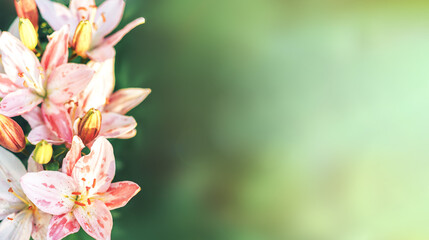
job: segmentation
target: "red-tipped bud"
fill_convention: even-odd
[[[25,137],[22,128],[14,120],[10,118],[0,114],[0,145],[13,152],[20,152],[24,149],[26,144],[25,139]]]
[[[94,140],[98,135],[100,131],[101,127],[101,112],[93,108],[91,108],[79,122],[77,128],[78,132],[78,136],[81,138],[82,142],[86,145]]]
[[[30,20],[36,30],[38,29],[38,13],[37,6],[35,0],[14,0],[16,11],[19,18],[23,18],[28,19]]]

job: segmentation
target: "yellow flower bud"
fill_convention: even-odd
[[[90,49],[92,38],[92,27],[91,22],[87,20],[82,20],[78,25],[75,31],[75,33],[73,37],[72,46],[75,50],[76,54],[82,57],[87,57],[86,52]]]
[[[33,25],[29,19],[24,18],[20,18],[19,21],[19,32],[21,40],[26,47],[33,51],[36,47],[38,43],[38,35]]]
[[[25,140],[25,136],[22,129],[19,125],[19,124],[10,118],[3,115],[0,115],[0,145],[13,152],[20,152],[25,149],[26,142]]]
[[[42,140],[37,144],[33,153],[33,158],[37,163],[42,164],[46,164],[50,162],[53,154],[53,149],[52,144],[51,144],[44,140]]]
[[[86,145],[94,140],[98,135],[100,131],[101,127],[101,112],[93,108],[91,108],[79,122],[77,127],[78,135],[81,139],[85,145]]]

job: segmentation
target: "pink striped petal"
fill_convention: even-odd
[[[99,136],[103,136],[107,138],[116,138],[128,133],[134,129],[137,125],[137,124],[134,118],[129,116],[125,116],[117,113],[110,112],[108,113],[103,113],[102,116],[102,123],[100,132]]]
[[[54,30],[58,30],[63,26],[67,24],[71,24],[72,22],[77,20],[75,18],[67,7],[59,3],[49,0],[36,0],[36,2],[42,16],[49,24]],[[78,24],[76,23],[75,27]]]
[[[35,240],[45,240],[48,233],[48,228],[52,215],[39,211],[35,211],[33,217],[33,221],[32,238]]]
[[[110,211],[111,210],[116,209],[125,206],[141,189],[138,184],[128,181],[124,181],[120,182],[112,183],[110,187],[100,198],[100,200],[104,202]]]
[[[68,63],[58,67],[53,71],[49,77],[47,86],[48,96],[49,100],[55,103],[60,104],[64,103],[69,100],[73,97],[78,95],[81,91],[85,89],[89,82],[92,78],[94,74],[94,70],[85,65],[81,64]]]
[[[125,89],[121,89],[112,94],[109,99],[109,102],[104,109],[106,111],[113,112],[121,114],[125,114],[132,109],[138,105],[151,93],[151,89],[135,88],[127,88]]]
[[[125,5],[125,2],[122,0],[106,0],[98,7],[94,21],[94,26],[93,42],[93,46],[99,45],[105,36],[111,32],[117,27],[120,22],[122,18]]]
[[[87,234],[96,239],[110,240],[112,227],[113,227],[113,222],[112,217],[110,212],[104,203],[96,199],[92,204],[85,207],[77,207],[73,212],[77,220]]]
[[[64,143],[64,140],[63,140],[58,137],[45,125],[41,125],[32,129],[29,134],[27,138],[30,143],[34,145],[43,140],[47,140],[46,141],[55,145],[59,145]]]
[[[50,40],[43,55],[41,63],[44,68],[47,75],[49,76],[52,71],[56,68],[68,62],[68,57],[69,51],[68,53],[69,31],[70,33],[69,25],[64,25],[61,29],[54,33],[50,36]]]
[[[113,180],[115,172],[115,160],[112,146],[109,141],[102,137],[97,138],[92,147],[90,154],[84,156],[76,163],[72,173],[73,178],[79,183],[81,192],[87,191],[89,196],[104,192],[109,188],[112,180]]]
[[[3,98],[8,94],[13,92],[19,89],[20,87],[13,82],[8,76],[4,74],[0,74],[0,97]]]
[[[81,151],[85,146],[82,141],[78,136],[74,136],[73,139],[71,147],[69,151],[63,161],[62,170],[62,172],[70,176],[72,175],[72,171],[76,163],[81,157]]]
[[[44,102],[42,105],[42,111],[46,126],[59,138],[71,144],[73,135],[72,130],[72,123],[69,115],[65,109],[52,103],[48,102]]]
[[[63,173],[54,171],[42,171],[35,173],[28,173],[21,178],[21,185],[26,195],[36,206],[36,207],[45,212],[55,215],[59,215],[67,213],[71,211],[75,204],[72,193],[77,190],[77,186],[72,178]]]
[[[53,216],[50,222],[48,229],[47,240],[58,240],[62,239],[71,234],[78,232],[80,228],[80,226],[73,214],[71,211],[70,213],[62,214],[64,215]]]
[[[20,89],[7,95],[1,100],[0,105],[0,113],[10,117],[18,116],[28,112],[32,110],[39,104],[44,100],[41,97],[35,94],[29,89]]]

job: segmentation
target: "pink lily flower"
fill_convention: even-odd
[[[105,138],[101,137],[97,138],[92,147],[90,154],[81,157],[81,149],[84,147],[82,141],[78,137],[74,137],[72,147],[63,162],[62,172],[49,171],[45,171],[34,173],[28,173],[21,178],[21,184],[24,191],[28,198],[34,202],[37,207],[46,212],[54,215],[50,223],[48,231],[48,240],[58,240],[78,231],[81,227],[92,237],[99,240],[110,239],[113,223],[110,210],[125,206],[131,198],[140,191],[140,187],[136,184],[132,182],[126,181],[111,183],[115,173],[115,162],[112,145]]]
[[[130,110],[141,103],[150,93],[151,89],[135,88],[122,89],[113,93],[115,81],[114,66],[114,59],[109,59],[103,62],[89,62],[88,64],[95,72],[94,76],[87,86],[77,97],[70,101],[65,111],[69,112],[69,117],[71,122],[75,122],[86,113],[89,109],[94,108],[102,112],[102,116],[101,129],[99,135],[108,138],[119,138],[123,139],[135,137],[137,123],[133,117],[124,115]],[[66,139],[53,133],[48,126],[47,119],[43,119],[42,112],[38,107],[23,116],[29,123],[32,129],[28,136],[28,140],[34,144],[42,140],[45,140],[53,144],[72,143]],[[76,135],[77,133],[76,129],[69,126],[71,131]]]
[[[0,113],[10,117],[24,114],[32,110],[41,103],[43,118],[50,121],[46,121],[48,128],[58,136],[61,136],[71,142],[73,134],[70,130],[72,123],[63,109],[64,103],[77,95],[84,89],[91,79],[94,73],[92,69],[85,65],[81,64],[67,63],[68,57],[68,43],[69,33],[68,26],[66,26],[53,34],[40,63],[38,59],[33,52],[28,49],[16,38],[7,32],[3,32],[0,38],[0,49],[2,56],[2,61],[6,74],[0,74],[0,95],[3,99],[0,103]]]
[[[88,20],[92,22],[92,41],[90,49],[87,54],[93,61],[103,61],[115,56],[114,46],[131,30],[145,22],[145,18],[139,18],[126,25],[123,29],[108,37],[105,37],[116,28],[122,18],[125,5],[124,0],[105,0],[98,8],[95,4],[95,0],[71,0],[69,8],[59,3],[48,0],[36,0],[38,6],[41,14],[45,20],[49,23],[54,30],[58,30],[63,26],[69,24],[72,30],[71,39],[73,36],[76,28],[80,21],[84,20]]]
[[[14,155],[3,148],[0,147],[0,220],[4,220],[0,224],[0,239],[17,240],[29,240],[30,236],[36,240],[45,240],[46,238],[49,223],[52,216],[39,210],[27,197],[24,193],[20,184],[20,178],[25,175],[27,171],[19,159]],[[28,160],[28,172],[36,172],[44,169],[42,166],[34,161],[31,156]]]

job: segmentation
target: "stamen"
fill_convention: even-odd
[[[13,219],[14,218],[7,217],[7,219],[12,221]]]
[[[30,205],[30,203],[24,199],[14,192],[12,188],[10,187],[8,190],[8,192],[12,193],[13,195],[17,197],[17,198],[23,202],[28,205]]]
[[[24,73],[22,72],[20,72],[19,74],[18,72],[18,76],[22,78],[24,77]]]
[[[72,192],[72,195],[81,195],[81,192]]]
[[[92,188],[95,188],[96,183],[96,179],[94,178],[92,186]]]
[[[89,198],[87,199],[88,205],[91,205],[91,200]]]
[[[82,178],[82,181],[86,181],[86,179],[84,178]]]
[[[8,179],[7,180],[8,182],[12,182],[12,180]]]
[[[104,13],[105,12],[101,13],[101,16],[104,24],[106,22],[106,18]]]
[[[76,205],[83,206],[83,207],[87,205],[84,205],[86,204],[76,201],[75,202]]]
[[[86,186],[87,193],[90,189],[90,187]]]

